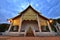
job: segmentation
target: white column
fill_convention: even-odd
[[[7,32],[9,32],[11,30],[12,24],[13,23],[11,23]]]
[[[35,30],[34,30],[33,26],[31,26],[34,36],[36,36]]]
[[[40,33],[41,31],[40,21],[38,16],[37,14],[37,18],[39,29]]]
[[[59,30],[60,25],[57,21],[56,24],[57,25],[54,25],[58,33],[59,31],[60,33],[60,28]]]
[[[58,28],[59,32],[60,30],[60,25],[57,21],[56,24]]]
[[[48,27],[51,33],[52,32],[53,32],[50,25],[48,21],[47,20]]]
[[[21,28],[22,22],[22,15],[20,18],[20,23],[18,31],[19,33]]]

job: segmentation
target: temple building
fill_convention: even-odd
[[[30,4],[25,10],[21,12],[16,16],[10,19],[7,20],[10,22],[10,26],[8,30],[7,30],[5,34],[4,32],[4,35],[17,36],[55,36],[57,34],[54,30],[53,32],[51,25],[49,24],[52,23],[52,20],[49,19],[41,15],[41,13],[40,13],[34,9]]]

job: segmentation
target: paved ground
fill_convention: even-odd
[[[52,37],[17,37],[5,36],[0,36],[0,40],[60,40],[60,36]]]

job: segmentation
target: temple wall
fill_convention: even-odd
[[[23,16],[23,20],[36,20],[37,19],[36,16],[37,15],[33,10],[29,8],[26,12],[24,12]]]
[[[17,17],[17,18],[13,20],[13,25],[20,25],[20,17]]]
[[[22,20],[37,20],[37,16],[36,12],[34,12],[30,7],[28,10],[25,10],[27,11],[23,13]],[[46,21],[43,17],[39,16],[40,25],[42,26],[42,25],[46,26],[47,24],[47,19]],[[20,25],[20,16],[18,17],[13,20],[13,25]]]
[[[42,26],[47,26],[47,20],[43,19],[45,18],[40,17],[39,19],[41,27]]]

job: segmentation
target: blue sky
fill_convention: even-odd
[[[6,20],[15,16],[19,14],[18,13],[22,11],[27,8],[29,4],[36,10],[42,14],[44,16],[48,18],[60,18],[60,0],[0,0],[0,23],[6,23],[8,21]]]

